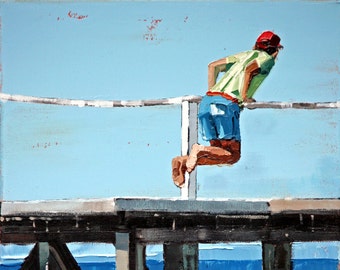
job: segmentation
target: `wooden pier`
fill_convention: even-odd
[[[1,203],[1,244],[12,243],[21,244],[36,243],[30,254],[25,260],[21,269],[45,269],[48,263],[48,269],[80,269],[66,245],[70,242],[87,242],[112,243],[116,249],[116,265],[118,270],[146,270],[145,247],[150,244],[164,244],[164,269],[198,269],[198,243],[245,242],[261,241],[263,251],[263,269],[292,269],[291,262],[292,243],[298,241],[340,241],[340,199],[315,199],[252,201],[222,200],[192,200],[152,198],[109,198],[94,200],[14,201],[5,201]]]

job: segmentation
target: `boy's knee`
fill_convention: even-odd
[[[241,156],[241,143],[240,141],[230,140],[224,140],[220,142],[223,148],[231,153],[230,157],[229,155],[228,158],[228,164],[233,164],[239,161]]]
[[[233,164],[237,163],[240,159],[241,155],[240,156],[240,152],[234,152],[230,154],[232,155],[228,157],[230,158],[228,164],[232,165]]]

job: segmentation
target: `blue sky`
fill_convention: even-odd
[[[273,30],[279,34],[285,47],[271,73],[255,96],[258,101],[304,101],[308,102],[340,100],[340,28],[340,5],[338,1],[315,2],[275,1],[153,2],[140,2],[17,3],[11,2],[1,3],[1,38],[2,92],[11,94],[78,99],[102,99],[127,100],[150,99],[188,95],[203,95],[207,87],[207,64],[216,59],[251,48],[257,36],[264,30]],[[179,190],[171,183],[171,158],[180,154],[180,108],[176,106],[144,108],[84,108],[7,102],[1,104],[1,136],[2,196],[4,200],[21,200],[131,196],[174,197],[179,196]],[[339,152],[340,114],[338,110],[258,110],[244,110],[241,117],[242,155],[240,162],[231,167],[202,167],[198,169],[198,196],[208,198],[231,198],[340,197],[339,177],[340,163]]]

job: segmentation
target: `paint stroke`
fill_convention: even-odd
[[[157,40],[157,35],[156,30],[161,22],[164,20],[160,19],[157,19],[151,18],[151,19],[150,23],[147,24],[146,29],[147,27],[147,32],[143,35],[143,39],[147,41],[150,41]],[[143,22],[148,22],[150,21],[148,19],[144,19]]]
[[[75,12],[71,11],[69,11],[67,15],[68,15],[69,18],[73,19],[82,20],[88,18],[88,15],[81,15]]]

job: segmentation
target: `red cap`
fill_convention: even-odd
[[[269,47],[283,48],[283,47],[280,43],[280,37],[271,31],[265,31],[257,38],[256,43],[257,47],[261,49],[266,49]]]

